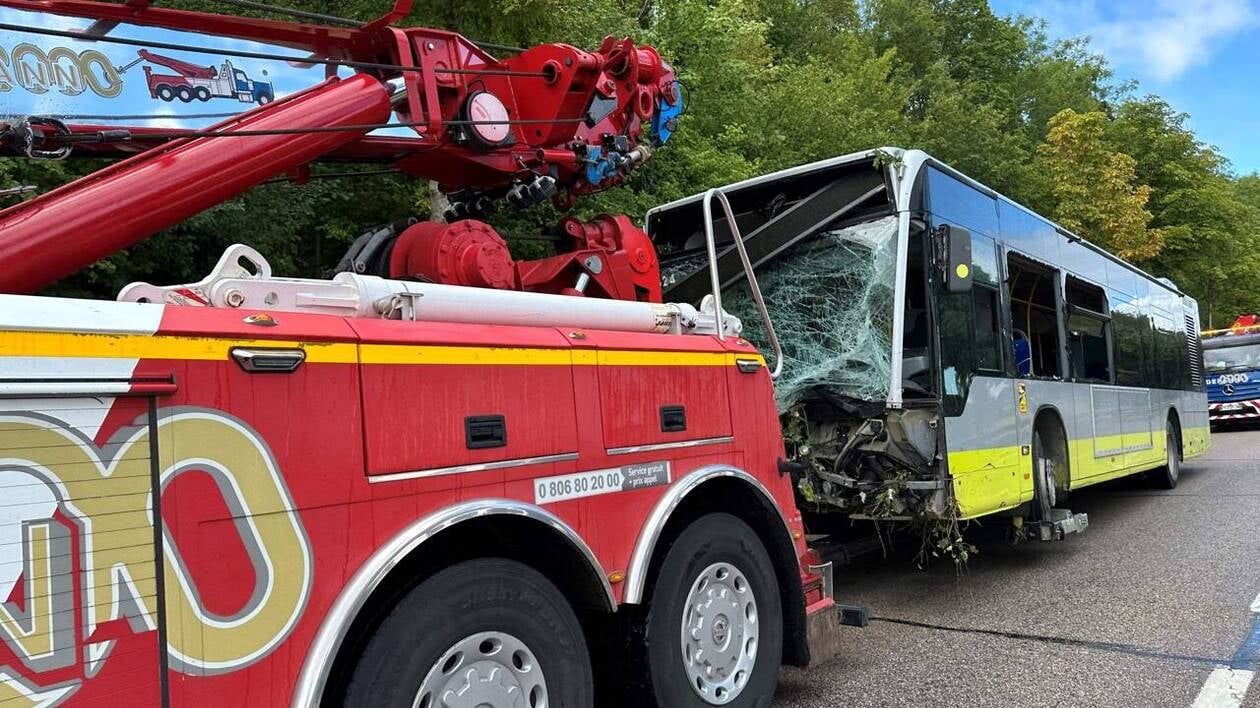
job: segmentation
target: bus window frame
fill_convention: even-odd
[[[1007,305],[1004,312],[1004,317],[1010,330],[1010,342],[1011,356],[1013,360],[1013,336],[1015,329],[1013,306],[1015,302],[1011,288],[1010,260],[1012,256],[1025,262],[1034,269],[1046,271],[1055,279],[1052,288],[1055,302],[1053,306],[1057,330],[1057,354],[1059,375],[1030,374],[1026,376],[1020,375],[1012,366],[1012,376],[1018,380],[1069,381],[1069,363],[1066,330],[1065,307],[1065,289],[1066,277],[1071,273],[1066,273],[1059,267],[1054,266],[1019,249],[1010,248],[1004,241],[998,241],[1002,251],[1003,282],[1001,288],[1006,294]]]
[[[1108,288],[1080,275],[1067,271],[1063,280],[1063,299],[1065,312],[1063,317],[1064,331],[1063,343],[1067,354],[1068,376],[1065,380],[1078,383],[1115,385],[1116,377],[1115,363],[1116,361],[1111,312],[1111,303],[1108,293]],[[1077,376],[1074,367],[1071,352],[1069,323],[1074,312],[1102,322],[1108,362],[1108,379]],[[1100,292],[1104,309],[1099,311],[1069,302],[1067,298],[1067,289],[1071,280],[1089,288],[1095,288]]]

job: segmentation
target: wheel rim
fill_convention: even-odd
[[[427,673],[412,703],[413,708],[547,708],[548,694],[544,674],[534,654],[524,642],[505,632],[481,632],[462,639],[444,652]]]
[[[711,565],[701,572],[691,586],[684,608],[681,633],[682,659],[689,684],[704,701],[712,705],[724,705],[734,700],[748,684],[757,655],[759,636],[759,626],[756,598],[747,579],[741,571],[730,563],[720,562]]]

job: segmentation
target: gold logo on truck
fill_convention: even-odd
[[[0,667],[0,703],[7,705],[54,705],[73,695],[81,680],[39,687],[38,674],[84,663],[84,678],[95,676],[106,662],[116,640],[92,635],[105,624],[124,622],[137,635],[157,628],[151,493],[150,430],[147,419],[124,428],[101,448],[65,422],[35,414],[0,416],[0,486],[8,498],[0,500],[0,536],[0,582],[14,600],[0,603],[0,639],[21,663]],[[167,532],[164,559],[168,649],[172,669],[192,676],[229,672],[253,663],[269,653],[288,636],[307,603],[312,579],[312,550],[278,466],[263,440],[243,423],[215,411],[178,409],[161,412],[157,426],[163,489],[183,474],[195,471],[211,476],[231,517],[216,523],[216,533],[235,532],[253,567],[253,588],[243,606],[226,617],[209,611],[181,556],[180,539]],[[82,616],[82,636],[77,636],[76,615]]]

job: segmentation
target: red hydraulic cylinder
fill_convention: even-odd
[[[322,131],[282,135],[246,135],[187,138],[159,146],[0,213],[0,293],[30,293],[185,219],[233,197],[266,180],[299,167],[331,151],[362,138],[364,130],[326,130],[338,127],[387,123],[392,111],[388,88],[375,77],[359,74],[345,79],[329,79],[326,83],[210,128],[215,131],[261,131],[318,128]]]

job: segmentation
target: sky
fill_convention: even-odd
[[[1136,80],[1138,94],[1157,94],[1190,117],[1189,124],[1203,142],[1216,146],[1231,162],[1234,172],[1243,175],[1260,170],[1260,0],[990,0],[991,8],[1000,15],[1024,15],[1045,20],[1047,32],[1054,38],[1089,36],[1092,49],[1108,58],[1118,81]]]

